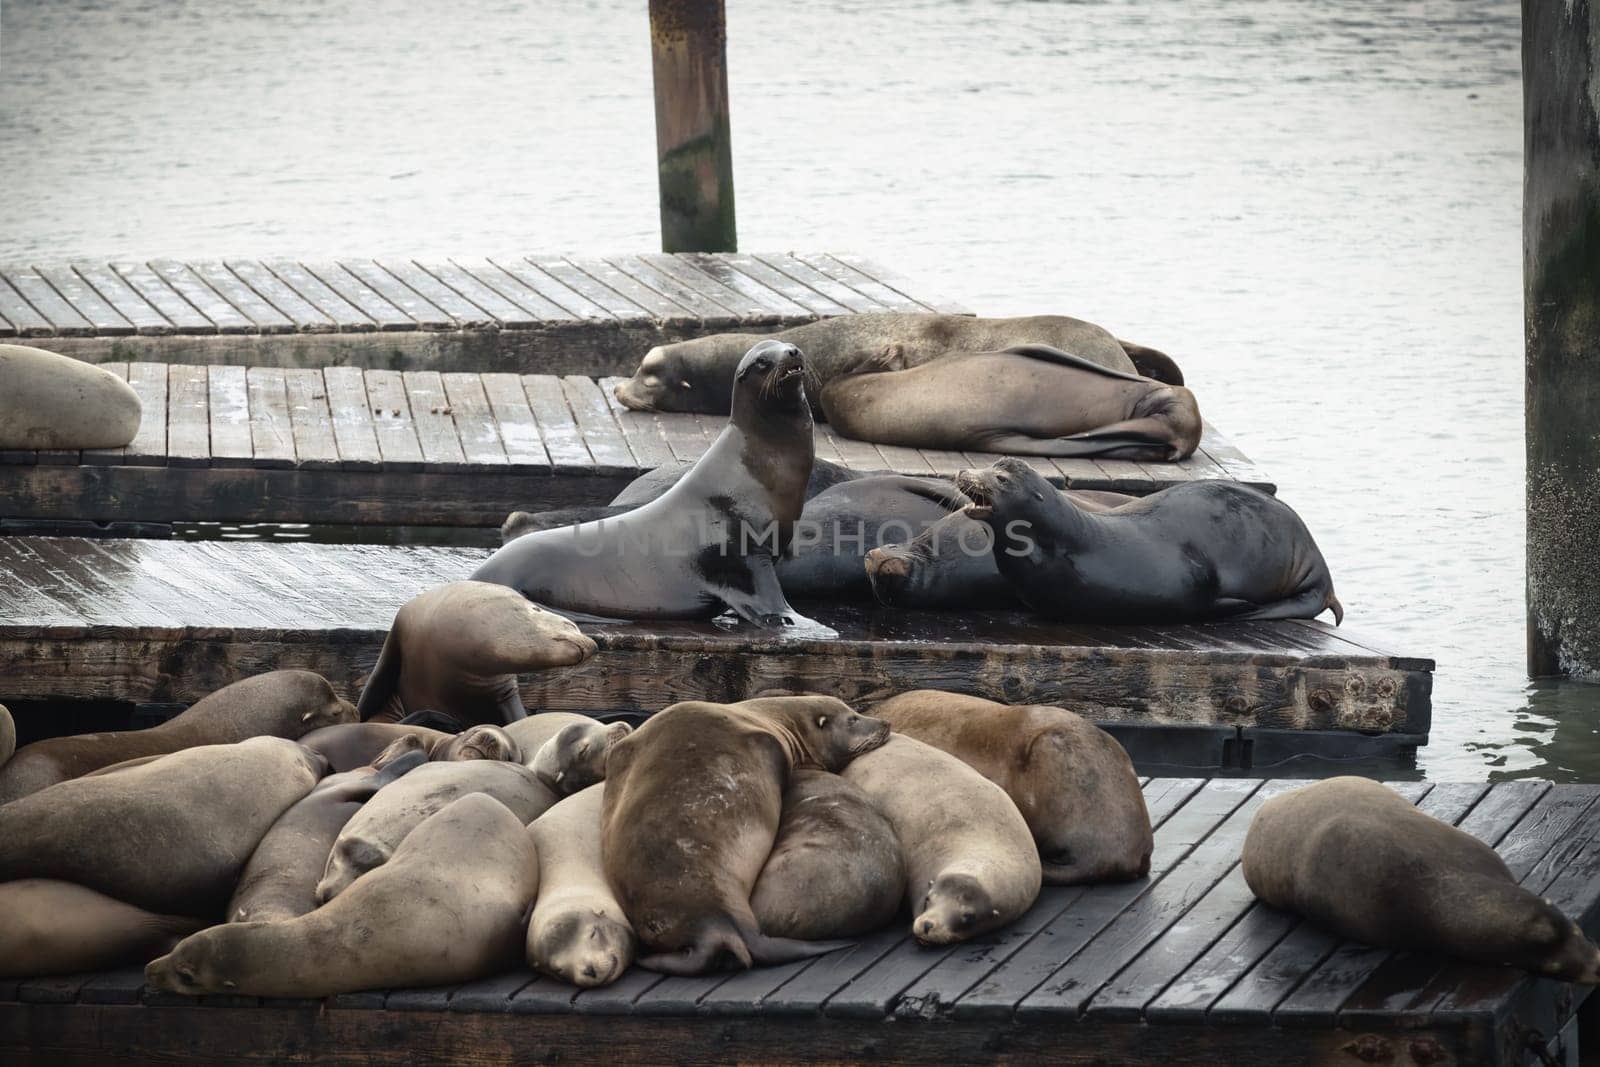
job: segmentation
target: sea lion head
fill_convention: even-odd
[[[425,759],[429,756],[429,743],[417,734],[407,734],[397,738],[382,750],[371,762],[370,766],[376,770],[382,770],[405,756],[415,753],[421,753]]]
[[[927,945],[950,944],[972,936],[984,920],[998,914],[988,893],[979,881],[969,874],[946,873],[931,881],[912,925],[913,936],[921,943]]]
[[[313,891],[318,904],[326,904],[347,888],[361,875],[386,863],[390,856],[390,851],[380,844],[357,837],[341,837],[330,852],[323,877]]]
[[[188,936],[179,942],[165,955],[150,962],[145,969],[145,981],[154,988],[179,994],[196,995],[232,992],[236,987],[235,977],[250,967],[245,948],[246,938],[240,936],[241,932],[268,924],[243,922],[213,926]]]
[[[569,723],[542,745],[529,764],[541,782],[559,795],[569,795],[604,780],[606,771],[606,761],[612,744],[631,733],[632,727],[626,722],[607,723]]]
[[[742,702],[741,706],[773,719],[784,725],[797,741],[805,757],[795,765],[811,765],[837,774],[856,757],[884,745],[890,737],[890,726],[881,720],[862,715],[837,698],[818,695],[759,698]]]
[[[1521,921],[1517,939],[1519,947],[1527,953],[1527,958],[1510,961],[1544,977],[1582,984],[1600,984],[1600,950],[1585,934],[1582,929],[1549,901],[1540,899],[1531,915]]]
[[[737,422],[741,411],[753,409],[764,413],[805,411],[809,419],[810,410],[805,395],[806,362],[799,348],[790,343],[774,340],[764,340],[752,346],[739,363],[736,371],[733,392],[733,416]]]
[[[575,907],[544,924],[529,954],[539,968],[559,979],[584,988],[603,986],[615,981],[632,962],[635,954],[635,936],[628,925],[591,908]]]
[[[505,730],[491,724],[481,724],[469,728],[441,743],[434,749],[431,759],[437,761],[456,761],[478,759],[521,763],[523,758],[520,746]]]
[[[532,603],[514,589],[493,583],[469,580],[453,583],[424,592],[406,606],[414,604],[427,611],[426,640],[451,642],[454,663],[465,673],[481,677],[578,665],[595,653],[598,646],[569,619]]]
[[[1059,495],[1053,486],[1024,461],[1014,457],[1005,457],[983,470],[961,470],[955,477],[956,488],[973,501],[962,510],[968,517],[994,525],[1002,520],[1002,516],[1027,515],[1037,505],[1056,500]]]
[[[867,553],[864,564],[875,598],[886,605],[905,607],[934,607],[957,603],[967,603],[975,591],[964,587],[971,583],[962,576],[963,564],[973,555],[993,557],[994,535],[987,525],[957,513],[932,524],[907,543],[877,547]]]
[[[691,371],[679,345],[666,345],[650,348],[631,378],[618,384],[614,390],[614,396],[629,409],[644,411],[698,411],[695,375]]]

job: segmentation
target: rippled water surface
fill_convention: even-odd
[[[1600,778],[1599,690],[1576,686],[1528,687],[1523,679],[1519,19],[1516,1],[1146,0],[1118,3],[862,3],[730,0],[729,37],[740,242],[745,248],[861,250],[985,313],[1067,312],[1177,355],[1209,416],[1270,471],[1313,528],[1333,568],[1352,628],[1438,659],[1433,740],[1420,763],[1435,778],[1531,773]],[[0,251],[5,258],[415,255],[544,250],[600,252],[654,248],[657,230],[649,51],[643,2],[507,2],[452,6],[401,0],[383,6],[289,0],[257,5],[7,0],[0,15]]]

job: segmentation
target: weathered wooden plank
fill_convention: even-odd
[[[219,332],[216,325],[145,263],[111,263],[113,270],[134,290],[160,312],[165,319],[172,324],[177,333],[183,335],[213,335]]]
[[[48,321],[56,336],[92,336],[96,331],[94,325],[67,301],[37,272],[28,267],[13,267],[5,269],[4,278],[32,307]]]
[[[403,378],[411,406],[412,418],[422,450],[425,470],[460,472],[469,470],[440,376],[437,372],[404,372]]]
[[[43,1004],[70,1004],[75,1002],[82,987],[95,976],[90,972],[23,979],[18,985],[17,1000],[22,1003]]]
[[[404,295],[404,290],[408,290],[444,315],[444,322],[431,318],[419,319],[425,328],[461,328],[480,329],[494,325],[494,317],[465,298],[448,286],[440,283],[434,276],[414,262],[394,259],[376,263],[377,268],[367,280],[377,288],[379,271],[388,272],[402,287],[384,292],[393,301]],[[348,266],[352,269],[366,269],[365,260]]]
[[[375,407],[368,396],[362,370],[354,367],[327,367],[322,373],[341,468],[348,470],[375,470],[382,466],[382,455],[374,428]]]
[[[790,308],[799,307],[805,318],[830,317],[849,313],[850,309],[752,256],[738,253],[694,253],[686,258],[731,287],[738,287],[735,276],[742,276],[779,295],[784,302],[774,306],[789,317],[800,319]]]
[[[107,264],[81,261],[72,264],[72,269],[105,301],[142,336],[162,336],[174,334],[175,328],[159,310],[135,290]]]
[[[480,376],[506,455],[510,470],[521,473],[547,472],[551,470],[550,459],[543,442],[537,422],[523,392],[521,379],[517,375],[508,373],[487,373]]]
[[[560,385],[587,447],[599,470],[609,473],[636,472],[649,465],[634,456],[623,433],[611,415],[609,407],[594,380],[583,376],[563,376]]]
[[[607,256],[607,261],[635,282],[659,293],[692,314],[702,328],[709,332],[732,330],[739,324],[739,318],[733,312],[702,292],[683,283],[637,255]]]
[[[509,260],[499,261],[502,266],[571,312],[589,321],[604,321],[614,319],[620,324],[636,326],[648,323],[652,316],[650,311],[598,279],[577,261],[551,255],[533,255],[516,262]],[[567,291],[544,289],[541,276],[546,277]],[[601,264],[594,264],[596,270],[610,269]]]
[[[526,281],[486,258],[458,258],[451,261],[482,285],[491,289],[505,300],[515,304],[527,324],[577,323],[579,319]],[[530,269],[526,273],[542,278],[549,287],[562,288],[540,272]]]
[[[332,469],[339,467],[339,456],[321,370],[291,368],[285,370],[285,386],[298,466],[309,469]]]
[[[594,462],[571,410],[559,378],[547,375],[523,375],[522,382],[526,398],[537,421],[543,442],[556,472],[589,470]]]
[[[352,271],[348,263],[305,263],[304,269],[376,324],[378,331],[409,331],[418,329],[419,323],[406,308],[391,301],[362,275]],[[393,289],[404,289],[384,272],[377,270],[376,265],[368,263],[361,268],[366,274],[374,273],[381,278],[384,286]],[[403,299],[420,306],[420,300],[413,293]]]
[[[937,473],[919,449],[879,444],[875,446],[891,470],[905,475],[929,475]]]
[[[626,407],[615,396],[614,389],[623,379],[615,377],[600,380],[596,383],[602,398],[627,441],[628,446],[640,467],[649,469],[676,462],[676,457],[666,437],[658,418],[651,413],[635,411]]]
[[[848,468],[858,471],[889,471],[894,467],[883,455],[878,447],[869,442],[861,441],[842,436],[830,426],[818,423],[815,428],[814,436],[817,441],[825,441],[838,455],[842,464]]]
[[[369,370],[364,373],[367,395],[374,410],[374,427],[384,470],[392,471],[422,471],[423,452],[412,417],[410,400],[400,371]]]
[[[84,1004],[118,1004],[129,1005],[139,1003],[139,995],[144,983],[144,966],[130,966],[96,974],[79,990],[78,1001]]]
[[[32,337],[53,336],[56,331],[49,321],[0,275],[0,317],[8,322],[11,332],[20,337]]]
[[[450,1012],[507,1012],[511,1010],[511,998],[538,977],[526,969],[465,983],[453,989],[447,1006]]]
[[[572,259],[568,261],[602,286],[613,291],[626,301],[645,311],[651,319],[665,326],[677,329],[701,328],[704,324],[694,312],[641,282],[607,260]]]
[[[254,465],[259,468],[284,468],[293,466],[296,458],[295,441],[289,408],[283,368],[252,367],[247,369],[247,390]]]
[[[1201,447],[1231,478],[1248,484],[1269,486],[1268,491],[1275,491],[1275,487],[1260,469],[1225,436],[1207,421],[1203,423]]]
[[[294,288],[281,279],[261,262],[252,260],[230,260],[215,266],[231,273],[253,293],[283,315],[297,332],[320,333],[335,331],[336,326],[333,320]],[[248,315],[251,309],[241,307]]]
[[[403,277],[372,259],[340,260],[339,264],[347,272],[379,294],[389,303],[405,312],[421,329],[438,331],[455,329],[462,325],[447,311],[436,304],[430,294],[443,289],[430,279],[420,280],[420,272],[413,267]],[[475,325],[485,325],[489,321],[480,313],[470,313],[465,317]],[[427,292],[418,289],[414,281],[426,287]]]
[[[883,313],[891,309],[822,273],[791,254],[772,254],[754,253],[751,257],[854,313]]]
[[[703,422],[692,416],[668,413],[657,415],[657,421],[678,464],[693,464],[706,450],[715,436],[707,433]]]
[[[167,414],[168,368],[159,364],[132,362],[128,368],[128,383],[140,399],[142,411],[140,425],[133,439],[124,449],[123,462],[131,464],[164,466],[167,461]]]
[[[211,465],[215,467],[252,467],[254,454],[249,406],[246,368],[237,366],[214,366],[207,369]]]
[[[168,368],[167,451],[169,465],[177,467],[203,467],[210,465],[210,444],[207,371],[205,367],[174,365]]]
[[[478,309],[501,328],[524,329],[538,325],[540,320],[455,263],[447,261],[424,264],[420,261],[413,261],[411,265],[433,279],[460,298],[467,306]]]
[[[504,466],[508,461],[480,376],[474,373],[448,372],[441,376],[447,399],[457,429],[466,463],[474,465]]]
[[[121,314],[90,285],[69,267],[64,266],[35,266],[35,271],[83,318],[92,324],[96,333],[109,336],[128,335],[135,333],[134,325]]]
[[[299,263],[285,260],[273,260],[265,263],[265,269],[315,309],[340,332],[372,332],[378,330],[379,323],[367,315],[355,304],[343,297],[313,272]],[[343,275],[337,267],[329,266],[326,271]],[[237,269],[240,264],[230,263]]]
[[[642,253],[638,258],[711,303],[725,309],[748,325],[776,326],[786,321],[785,309],[771,305],[776,294],[751,295],[751,291],[760,292],[759,286],[741,284],[737,288],[726,285],[682,256],[659,253]],[[795,306],[794,311],[803,314],[803,310]]]
[[[853,289],[892,311],[907,313],[930,313],[932,309],[865,274],[842,263],[825,253],[803,253],[795,252],[793,257],[834,280]]]
[[[186,264],[171,260],[154,260],[147,265],[177,293],[215,325],[221,334],[239,334],[260,332],[255,324],[220,296]]]
[[[296,324],[278,308],[265,299],[221,262],[203,261],[189,264],[190,269],[218,295],[254,325],[256,331],[265,334],[291,333],[296,331]]]
[[[833,252],[828,254],[832,259],[898,292],[903,296],[935,312],[947,314],[967,315],[973,313],[966,306],[941,294],[937,295],[910,281],[898,273],[862,256],[850,253]]]

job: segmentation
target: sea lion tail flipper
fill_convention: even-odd
[[[377,661],[357,701],[358,719],[367,722],[386,710],[397,689],[401,666],[401,653],[398,641],[392,627],[385,639]]]
[[[754,961],[746,937],[742,936],[737,924],[724,915],[703,922],[692,944],[676,951],[663,952],[640,958],[636,962],[646,969],[673,975],[699,975],[728,961],[739,969],[748,969]]]
[[[1327,596],[1326,609],[1331,609],[1334,615],[1336,626],[1342,625],[1342,621],[1344,616],[1344,609],[1341,603],[1330,587]]]
[[[1155,420],[1140,420],[1113,424],[1091,431],[1066,437],[1034,437],[1017,433],[998,433],[987,437],[973,446],[985,451],[1015,455],[1066,457],[1086,457],[1103,456],[1164,461],[1173,447],[1170,430]]]
[[[1004,353],[1017,355],[1070,368],[1083,370],[1118,379],[1132,381],[1145,381],[1140,375],[1110,368],[1078,355],[1043,344],[1022,344],[1003,349]]]
[[[762,965],[775,965],[813,957],[853,946],[858,942],[848,940],[830,941],[811,941],[772,937],[759,933],[753,938],[746,939],[753,961]]]
[[[1185,385],[1184,375],[1178,364],[1167,354],[1159,350],[1118,339],[1117,343],[1122,347],[1134,365],[1137,372],[1145,377],[1171,385]]]

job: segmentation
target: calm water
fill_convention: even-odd
[[[1208,414],[1271,472],[1319,537],[1354,628],[1439,659],[1433,740],[1420,762],[1432,777],[1532,774],[1600,778],[1600,689],[1577,686],[1529,688],[1523,680],[1519,20],[1516,1],[1152,0],[1118,3],[861,3],[732,0],[729,30],[738,210],[744,248],[859,249],[988,314],[1058,311],[1083,316],[1179,357]],[[0,15],[0,258],[423,255],[543,250],[602,252],[654,248],[657,232],[648,38],[642,2],[505,2],[456,7],[402,0],[375,17],[367,5],[291,0],[256,5],[7,0]]]

